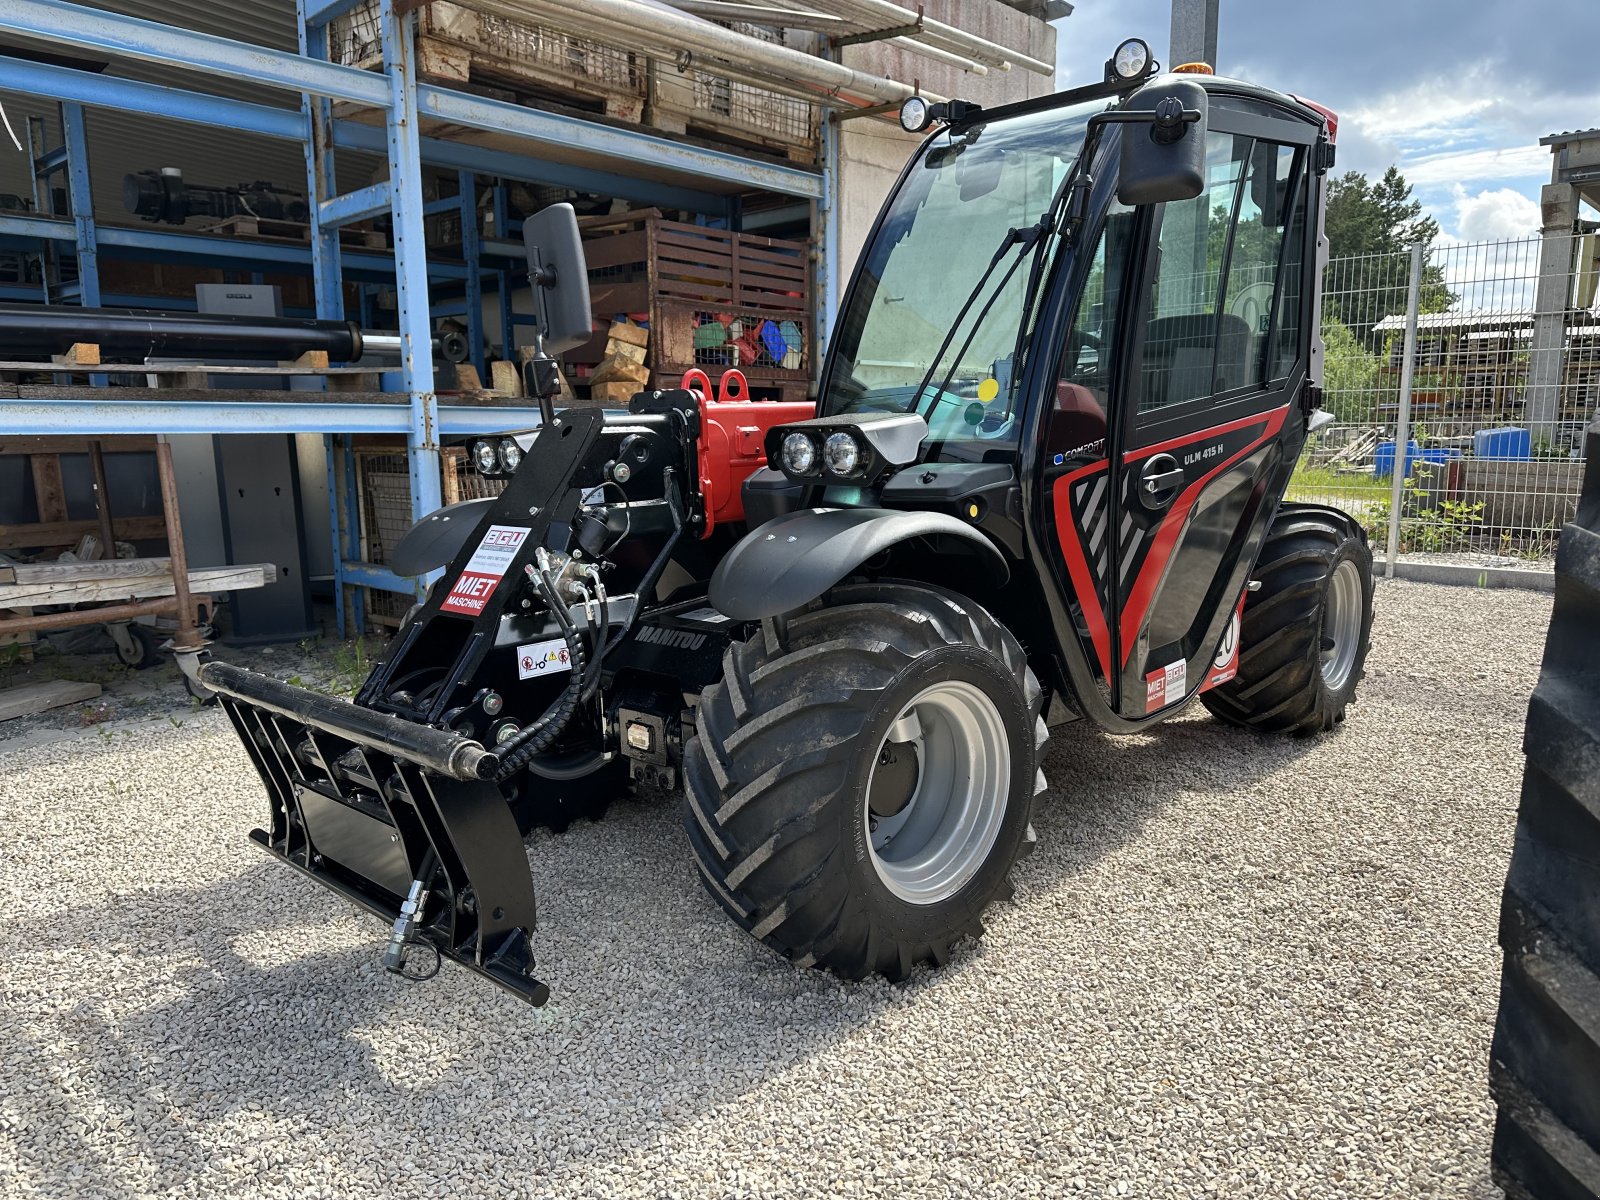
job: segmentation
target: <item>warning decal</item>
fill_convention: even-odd
[[[519,679],[524,680],[544,675],[550,675],[571,670],[570,652],[564,639],[560,638],[519,646],[517,650]]]
[[[1147,714],[1182,700],[1186,692],[1186,662],[1182,658],[1174,662],[1150,672],[1146,676],[1147,693],[1146,710]]]
[[[530,530],[526,527],[492,525],[440,606],[440,610],[476,617],[481,614],[489,598],[515,558]]]
[[[1245,598],[1242,596],[1225,630],[1219,647],[1200,690],[1205,691],[1231,680],[1238,674],[1242,615]]]

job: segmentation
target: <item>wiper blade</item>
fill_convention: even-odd
[[[921,414],[924,393],[971,309],[981,295],[997,267],[1012,247],[1020,244],[1022,248],[990,295],[961,348],[939,386],[930,396],[928,402],[928,416],[932,414],[934,400],[949,384],[960,362],[997,299],[1003,292],[1017,268],[1053,228],[1053,216],[1048,213],[1040,221],[1024,229],[1009,228],[984,271],[969,293],[945,335],[915,391],[911,412]]]

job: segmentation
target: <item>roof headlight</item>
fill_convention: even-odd
[[[816,465],[817,451],[815,441],[805,433],[794,432],[785,436],[782,443],[782,460],[783,468],[788,474],[803,476],[812,473]]]
[[[1112,57],[1107,64],[1108,77],[1123,80],[1136,80],[1148,74],[1152,61],[1150,49],[1146,42],[1138,38],[1128,38],[1118,45]]]
[[[824,443],[823,456],[825,467],[830,474],[843,478],[853,477],[858,471],[862,462],[861,443],[850,433],[841,431],[830,434]]]
[[[485,475],[493,475],[500,471],[501,465],[499,452],[495,444],[489,441],[479,441],[472,444],[471,452],[472,461],[476,470]]]
[[[902,102],[899,112],[899,120],[904,130],[910,133],[918,133],[927,128],[931,119],[931,109],[927,100],[920,96],[912,96]]]
[[[519,444],[512,438],[504,438],[499,445],[499,456],[506,472],[513,473],[517,470],[523,457],[523,452]]]

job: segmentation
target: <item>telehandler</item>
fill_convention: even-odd
[[[598,812],[632,780],[681,791],[687,837],[709,893],[740,926],[797,965],[899,979],[982,932],[981,918],[1034,840],[1030,819],[1049,727],[1084,719],[1115,735],[1145,730],[1198,700],[1225,723],[1297,735],[1334,729],[1362,677],[1372,614],[1371,555],[1359,524],[1334,508],[1282,502],[1291,471],[1321,412],[1321,228],[1338,118],[1317,104],[1191,67],[1161,74],[1143,41],[1119,46],[1100,84],[1003,107],[909,100],[899,116],[909,131],[929,130],[875,221],[830,339],[815,406],[750,401],[734,376],[637,394],[626,413],[554,408],[556,355],[589,336],[591,317],[581,245],[570,208],[545,209],[525,226],[543,344],[529,374],[544,417],[537,428],[471,443],[474,466],[507,482],[501,495],[448,507],[419,522],[394,551],[395,570],[437,579],[350,704],[217,661],[201,665],[268,789],[271,821],[251,835],[264,849],[391,923],[384,964],[399,974],[429,974],[448,957],[538,1005],[549,991],[534,975],[535,902],[524,834]]]

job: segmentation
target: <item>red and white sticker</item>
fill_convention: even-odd
[[[1146,674],[1147,693],[1146,710],[1147,714],[1182,700],[1186,692],[1186,660],[1181,659]]]
[[[570,671],[572,666],[569,651],[564,639],[552,639],[536,643],[518,646],[518,679],[523,680]]]
[[[481,614],[489,598],[510,566],[530,531],[527,527],[491,525],[439,610],[476,617]]]
[[[1232,616],[1201,689],[1205,691],[1231,680],[1236,676],[1238,669],[1241,635],[1242,612],[1244,604],[1243,595]]]

